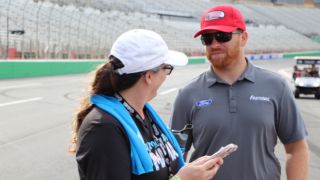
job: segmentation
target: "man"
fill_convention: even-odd
[[[209,70],[201,74],[180,91],[176,99],[170,124],[172,129],[181,129],[189,122],[193,123],[192,142],[195,149],[191,157],[190,162],[203,155],[210,155],[217,151],[222,146],[233,143],[238,145],[238,150],[226,158],[224,164],[213,180],[280,180],[280,164],[274,152],[278,137],[284,145],[286,153],[286,172],[289,180],[306,180],[308,173],[308,149],[306,141],[307,132],[301,115],[298,110],[291,92],[285,80],[274,73],[257,67],[252,64],[245,58],[244,49],[248,39],[248,35],[243,17],[239,11],[232,6],[222,5],[208,9],[201,18],[201,29],[194,37],[201,35],[201,40],[206,50],[206,55],[211,65]]]
[[[311,77],[319,77],[319,73],[318,68],[314,65],[316,64],[312,64],[310,70],[310,72],[309,73]]]

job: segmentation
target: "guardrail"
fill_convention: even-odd
[[[11,78],[35,77],[44,76],[62,75],[69,74],[75,74],[86,73],[92,71],[98,65],[106,61],[99,60],[97,61],[89,60],[4,60],[0,62],[0,79]]]
[[[0,79],[15,78],[35,77],[46,76],[62,75],[71,74],[76,74],[87,73],[95,69],[97,65],[101,64],[105,62],[105,60],[0,60]],[[193,57],[189,59],[189,64],[196,64],[203,63],[206,61],[204,57]]]

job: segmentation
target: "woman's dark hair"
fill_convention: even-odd
[[[83,120],[86,116],[91,110],[92,106],[90,102],[90,98],[92,95],[99,94],[103,95],[112,96],[117,92],[127,89],[131,87],[139,80],[143,73],[137,73],[125,74],[119,75],[116,70],[125,66],[123,64],[120,60],[113,56],[109,56],[109,62],[105,64],[98,66],[93,77],[93,80],[91,84],[88,88],[87,94],[83,97],[81,101],[80,108],[77,112],[73,121],[72,126],[73,130],[72,134],[71,145],[69,149],[69,153],[75,153],[76,149],[76,144],[77,140],[78,132]]]

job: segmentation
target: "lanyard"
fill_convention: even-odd
[[[160,143],[162,141],[161,138],[161,134],[163,133],[160,133],[159,129],[152,119],[152,118],[147,111],[145,120],[141,117],[133,107],[129,105],[121,95],[117,93],[115,93],[115,97],[121,102],[128,111],[130,113],[131,117],[136,119],[143,124],[144,127],[150,130],[148,126],[148,121],[150,121],[151,131],[154,140],[158,141],[160,145],[161,144],[164,145],[164,143]],[[165,163],[168,168],[170,176],[174,175],[173,174],[172,169],[170,165],[172,162],[171,158],[169,157],[169,153],[166,147],[165,146],[161,149],[166,152],[164,154],[165,159]]]
[[[130,106],[120,94],[116,93],[115,96],[124,106],[127,109],[131,116],[132,117],[136,119],[143,124],[143,126],[147,128],[148,127],[147,123],[137,112],[132,106]]]

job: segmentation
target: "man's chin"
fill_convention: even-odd
[[[218,68],[222,68],[224,65],[224,58],[225,60],[224,56],[211,56],[210,59],[211,64],[215,67]]]
[[[214,54],[216,55],[212,55],[211,54],[210,59],[212,62],[217,61],[223,61],[225,58],[225,54]]]

